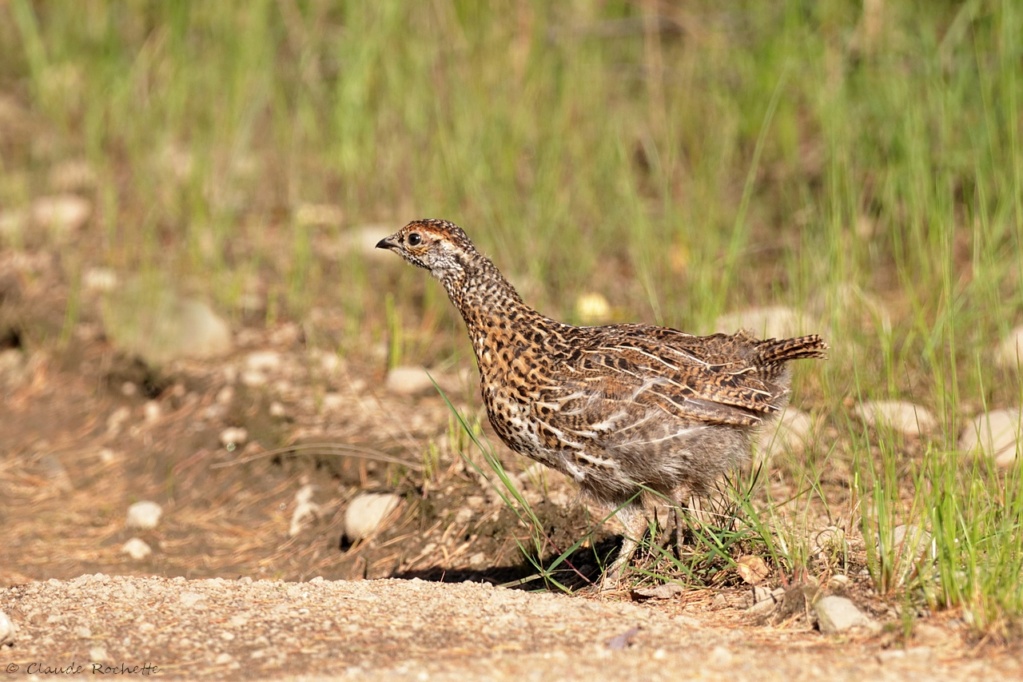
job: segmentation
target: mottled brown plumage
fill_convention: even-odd
[[[700,337],[671,329],[638,324],[580,327],[559,323],[528,307],[491,261],[478,252],[460,227],[442,220],[417,220],[377,244],[430,271],[442,284],[464,319],[479,366],[483,398],[490,421],[498,435],[512,449],[570,476],[598,501],[617,509],[628,531],[613,573],[631,556],[644,524],[639,497],[646,488],[676,499],[681,492],[704,495],[722,474],[747,460],[754,432],[781,412],[789,396],[788,360],[823,357],[828,346],[816,335],[780,340],[759,340],[744,331]]]

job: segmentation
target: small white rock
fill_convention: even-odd
[[[819,628],[822,633],[829,634],[843,632],[856,627],[873,627],[873,621],[859,610],[852,601],[844,597],[828,596],[819,600],[814,607],[817,616]]]
[[[144,420],[148,423],[154,423],[160,419],[162,413],[162,409],[159,403],[154,400],[150,400],[145,403],[143,408]]]
[[[160,505],[151,501],[140,501],[131,505],[128,510],[126,523],[129,528],[150,529],[157,527],[162,514],[162,509]]]
[[[121,547],[121,552],[128,555],[134,560],[139,561],[149,557],[152,553],[152,549],[146,542],[141,539],[136,537],[129,540]]]
[[[876,428],[887,428],[907,436],[917,437],[931,433],[937,430],[938,424],[937,420],[927,408],[905,401],[866,401],[855,406],[853,411],[855,416],[869,426]]]
[[[397,508],[401,500],[399,496],[389,493],[365,493],[357,496],[349,504],[345,512],[344,527],[345,536],[352,542],[368,537],[378,530],[387,517]]]
[[[995,355],[996,364],[1001,368],[1013,370],[1019,369],[1023,369],[1023,324],[1015,328],[1001,341],[996,350]]]
[[[7,645],[14,645],[17,627],[14,623],[4,612],[0,611],[0,647]]]
[[[242,427],[229,427],[222,430],[219,437],[222,445],[229,450],[232,450],[238,446],[248,441],[248,433],[246,429]]]
[[[998,466],[1007,467],[1016,459],[1018,453],[1020,434],[1023,427],[1023,411],[1017,408],[995,410],[975,417],[971,423],[966,426],[959,440],[959,447],[962,452],[968,454],[982,454],[993,458]]]
[[[89,657],[91,662],[100,663],[107,662],[109,658],[108,652],[104,646],[94,646],[89,649]]]
[[[389,371],[385,383],[387,390],[400,395],[418,395],[432,392],[436,390],[432,381],[426,370],[421,367],[398,366]]]
[[[784,338],[798,336],[803,326],[803,321],[800,315],[792,309],[784,306],[770,306],[759,308],[753,308],[726,314],[719,317],[714,326],[715,331],[732,334],[741,329],[747,330],[759,338]]]

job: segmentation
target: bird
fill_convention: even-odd
[[[699,337],[671,328],[641,324],[575,326],[557,321],[529,307],[494,263],[477,249],[462,228],[446,220],[416,219],[375,245],[394,252],[409,263],[429,271],[439,281],[464,321],[479,369],[481,392],[488,418],[499,438],[512,450],[573,478],[590,498],[614,511],[626,530],[616,559],[604,572],[601,589],[614,589],[623,567],[629,563],[647,526],[643,505],[650,493],[676,500],[707,495],[720,477],[748,461],[755,433],[780,415],[790,395],[791,374],[788,361],[825,357],[829,346],[817,334],[785,339],[758,339],[746,330]]]

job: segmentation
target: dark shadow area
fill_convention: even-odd
[[[478,570],[474,569],[434,567],[428,569],[398,572],[388,577],[399,579],[419,579],[434,582],[454,583],[461,582],[483,582],[506,587],[531,591],[546,590],[557,592],[561,591],[560,585],[572,591],[583,590],[599,584],[602,573],[598,559],[606,565],[615,557],[622,541],[621,536],[608,536],[599,540],[593,546],[580,548],[561,561],[545,575],[533,562],[525,559],[514,565],[495,566]],[[552,552],[537,563],[544,567],[553,566],[561,555]]]

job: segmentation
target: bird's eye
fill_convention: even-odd
[[[420,234],[413,232],[408,235],[407,241],[410,246],[417,246],[422,242],[422,238]]]

